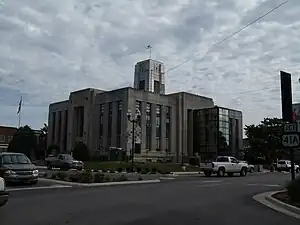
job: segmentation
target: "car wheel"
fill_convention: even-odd
[[[204,172],[204,175],[207,177],[209,177],[213,174],[210,172]]]
[[[225,176],[225,168],[221,167],[220,169],[219,167],[218,174],[217,172],[218,177],[222,177]]]
[[[240,176],[246,176],[247,174],[247,168],[244,167],[241,169]]]
[[[254,171],[254,168],[252,166],[249,171],[251,173],[255,172]]]

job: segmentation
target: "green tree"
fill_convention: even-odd
[[[37,141],[37,137],[31,127],[27,125],[23,126],[25,127],[21,127],[17,130],[8,146],[8,152],[14,152],[23,153],[29,157],[31,159],[35,157],[34,154],[36,149]]]
[[[252,124],[253,125],[246,125],[245,132],[246,136],[249,138],[249,142],[250,148],[248,154],[248,160],[252,162],[262,158],[265,163],[270,163],[277,159],[276,158],[280,157],[285,153],[282,149],[281,139],[283,122],[282,119],[276,118],[265,118],[260,124],[256,125]]]
[[[88,161],[90,157],[89,156],[89,150],[86,145],[82,142],[77,142],[74,149],[73,150],[73,157],[78,160],[84,161]]]

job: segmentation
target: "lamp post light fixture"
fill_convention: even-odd
[[[128,111],[127,115],[128,121],[132,123],[132,139],[131,156],[131,170],[133,173],[134,169],[134,161],[135,145],[135,135],[136,137],[135,131],[136,125],[140,120],[141,114],[139,110],[137,109],[135,114],[136,115],[132,116],[131,111]]]

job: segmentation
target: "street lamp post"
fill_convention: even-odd
[[[133,173],[134,167],[134,160],[135,144],[135,134],[136,136],[135,132],[136,122],[137,124],[140,120],[141,114],[139,110],[136,110],[136,112],[134,118],[129,110],[127,114],[128,121],[132,123],[132,140],[131,157],[132,157],[131,160],[131,170]]]

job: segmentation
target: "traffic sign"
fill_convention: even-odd
[[[284,133],[296,133],[298,129],[297,130],[298,126],[297,126],[298,124],[296,123],[286,123],[288,124],[284,124]]]
[[[295,147],[299,146],[300,141],[299,138],[300,140],[299,134],[286,134],[282,136],[282,142],[283,146],[288,147]]]

